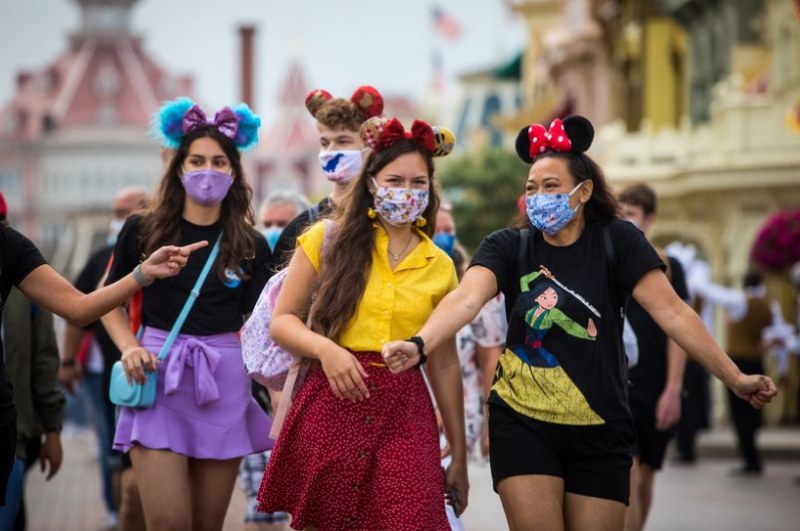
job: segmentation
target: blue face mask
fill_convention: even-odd
[[[437,232],[433,238],[433,242],[449,256],[452,258],[454,254],[455,243],[456,239],[454,234],[441,232]]]
[[[278,241],[283,229],[279,227],[271,227],[264,229],[262,233],[266,239],[271,252],[273,251]]]
[[[526,211],[529,219],[534,227],[548,235],[553,236],[565,227],[572,219],[580,206],[580,202],[573,210],[569,204],[569,199],[585,181],[582,181],[571,190],[568,194],[559,193],[536,194],[526,198]]]

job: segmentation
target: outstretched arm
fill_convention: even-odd
[[[473,320],[484,305],[498,293],[497,281],[493,272],[484,266],[474,266],[468,269],[457,288],[444,297],[423,326],[417,335],[423,339],[426,352],[434,352],[445,341],[455,336],[456,332]],[[416,365],[419,360],[417,344],[406,341],[394,341],[383,345],[382,354],[392,372],[401,372]]]
[[[141,287],[132,272],[113,284],[97,290],[87,295],[79,291],[47,264],[38,267],[29,273],[19,284],[20,290],[33,301],[79,326],[85,326],[122,304],[136,291]],[[162,247],[149,256],[141,265],[141,272],[145,281],[149,282],[156,279],[174,276],[186,265],[189,256],[193,251],[209,245],[207,241],[201,241],[183,247],[171,246]]]
[[[739,397],[750,402],[753,407],[759,409],[777,394],[776,387],[769,377],[762,375],[744,375],[713,339],[697,314],[677,295],[662,271],[652,270],[644,275],[637,284],[633,292],[634,299],[648,312],[667,335],[724,383]]]

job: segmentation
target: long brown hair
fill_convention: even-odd
[[[368,217],[367,212],[373,205],[373,196],[367,184],[387,165],[402,155],[413,153],[419,153],[426,162],[429,178],[429,203],[422,216],[427,222],[421,230],[431,237],[435,231],[435,219],[440,201],[437,188],[434,183],[434,167],[431,153],[409,140],[400,140],[384,149],[371,152],[357,180],[353,182],[340,210],[333,215],[335,231],[325,248],[323,264],[320,273],[320,283],[316,298],[311,308],[312,329],[336,342],[354,314],[365,290],[369,271],[372,265],[372,252],[375,240],[374,221]]]
[[[194,129],[186,135],[171,161],[162,179],[156,196],[149,207],[144,213],[139,245],[144,254],[148,255],[163,245],[176,244],[185,200],[185,191],[180,180],[180,175],[191,144],[197,139],[207,137],[216,141],[231,162],[233,183],[222,202],[220,219],[224,234],[220,247],[217,269],[218,276],[223,280],[225,268],[237,271],[241,268],[245,279],[249,277],[250,264],[255,255],[255,242],[253,234],[255,217],[251,204],[252,192],[243,170],[239,151],[232,140],[218,131],[215,127],[207,126]]]

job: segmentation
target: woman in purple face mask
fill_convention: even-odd
[[[269,419],[250,395],[250,383],[243,369],[238,332],[268,279],[267,264],[270,254],[265,238],[253,228],[252,192],[246,181],[239,152],[255,144],[260,121],[246,106],[224,107],[211,120],[189,99],[167,103],[156,119],[165,145],[176,150],[150,208],[142,214],[129,217],[119,235],[107,282],[121,278],[158,245],[205,239],[211,245],[193,254],[184,270],[171,281],[152,284],[143,288],[141,320],[144,334],[137,338],[122,308],[103,317],[103,323],[122,354],[122,362],[128,379],[143,383],[148,371],[157,371],[156,403],[147,409],[120,407],[113,448],[131,454],[147,525],[151,529],[221,529],[234,484],[241,457],[268,449]],[[163,360],[156,358],[218,240],[218,253],[174,342]]]
[[[619,218],[618,207],[599,167],[584,152],[590,147],[594,132],[591,123],[581,116],[554,120],[549,130],[537,124],[521,129],[516,145],[518,155],[531,166],[525,185],[527,222],[524,228],[499,230],[484,239],[457,289],[447,295],[416,334],[416,342],[400,341],[385,344],[382,353],[392,371],[401,374],[416,363],[422,350],[435,349],[474,317],[482,306],[500,291],[505,295],[509,329],[489,398],[489,450],[494,488],[500,495],[510,529],[622,530],[629,496],[629,479],[634,432],[627,396],[627,362],[622,346],[623,311],[626,299],[632,295],[670,337],[755,408],[760,408],[776,394],[775,384],[765,375],[744,375],[714,341],[695,312],[678,297],[663,272],[665,265],[638,229]]]

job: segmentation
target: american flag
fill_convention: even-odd
[[[460,36],[461,32],[461,28],[458,22],[451,16],[447,14],[438,6],[434,6],[432,9],[432,16],[435,30],[444,37],[450,40],[457,40]]]

